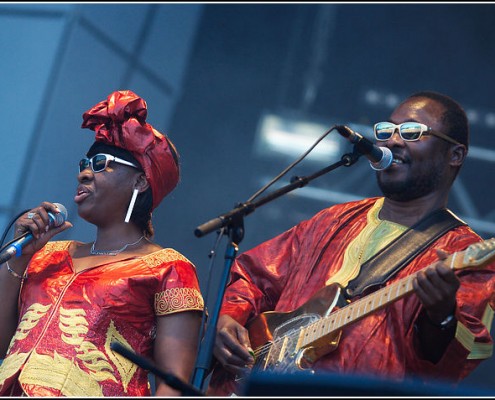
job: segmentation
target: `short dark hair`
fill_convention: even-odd
[[[417,98],[421,97],[430,99],[439,103],[446,109],[442,117],[442,123],[445,125],[447,132],[442,132],[469,148],[469,124],[467,116],[461,105],[449,96],[433,91],[420,91],[409,96],[406,101],[413,98]]]

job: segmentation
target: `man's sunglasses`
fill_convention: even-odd
[[[81,172],[90,166],[93,172],[97,173],[98,172],[104,171],[107,167],[110,161],[116,162],[118,163],[136,168],[139,168],[132,163],[112,155],[100,153],[101,154],[97,154],[90,158],[84,158],[80,160],[79,165],[79,172]]]
[[[389,122],[379,122],[374,125],[374,134],[377,141],[385,141],[391,138],[395,131],[398,130],[401,138],[405,141],[416,141],[420,139],[423,134],[430,134],[443,139],[453,144],[461,144],[449,136],[435,131],[429,127],[421,123],[413,122],[407,122],[396,125],[396,124]]]

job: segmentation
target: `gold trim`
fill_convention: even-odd
[[[43,249],[44,254],[47,254],[58,251],[63,251],[68,249],[72,241],[68,240],[63,240],[65,241],[59,241],[47,242]]]
[[[466,349],[470,351],[469,356],[468,354],[467,359],[486,359],[492,356],[493,352],[493,345],[490,343],[479,343],[475,342],[475,335],[466,327],[461,323],[458,322],[456,330],[455,337]]]
[[[341,268],[332,276],[326,281],[326,285],[337,283],[344,287],[348,285],[349,281],[357,276],[360,270],[361,264],[370,258],[408,228],[402,225],[380,219],[378,215],[383,205],[384,197],[377,199],[377,200],[367,213],[367,224],[351,242],[345,251]]]
[[[171,288],[155,294],[155,311],[156,315],[161,316],[181,311],[194,310],[202,311],[204,307],[204,302],[200,292],[198,290],[191,288]]]
[[[490,304],[487,304],[487,306],[485,309],[485,311],[482,317],[482,322],[489,332],[491,331],[491,329],[494,317],[494,313],[495,311],[491,308]]]
[[[153,267],[160,265],[164,263],[178,260],[186,262],[190,264],[194,267],[194,264],[183,255],[175,250],[170,248],[166,248],[156,252],[146,255],[142,257],[143,261],[150,266]]]

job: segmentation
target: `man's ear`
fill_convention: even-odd
[[[460,167],[463,163],[467,155],[467,150],[466,146],[462,144],[458,144],[458,145],[451,146],[449,151],[450,159],[450,164],[455,167]]]

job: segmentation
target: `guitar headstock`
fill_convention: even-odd
[[[492,260],[495,256],[495,237],[487,240],[470,245],[464,252],[463,264],[471,266],[480,266],[485,264]]]

